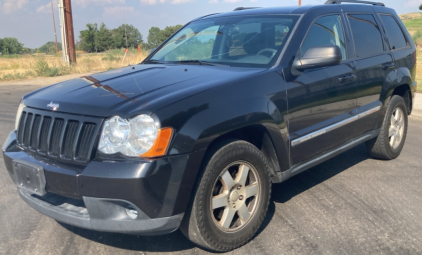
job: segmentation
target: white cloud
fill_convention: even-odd
[[[76,0],[76,4],[80,5],[80,6],[84,7],[89,4],[92,3],[106,4],[119,3],[125,3],[125,0]]]
[[[406,7],[419,7],[421,3],[421,1],[419,0],[408,0],[405,4]]]
[[[2,4],[0,1],[0,10],[4,11],[2,12],[5,13],[11,13],[15,11],[23,8],[28,2],[28,0],[4,0]]]
[[[36,12],[39,13],[46,13],[51,12],[51,3],[48,3],[48,4],[40,6],[36,9]]]
[[[223,0],[224,3],[236,3],[241,2],[244,0]]]
[[[162,4],[166,3],[175,4],[183,4],[193,2],[195,2],[195,0],[140,0],[141,4],[146,5],[154,5],[159,3]]]
[[[208,3],[215,4],[219,2],[218,0],[209,0]]]
[[[157,3],[157,0],[141,0],[141,2],[140,0],[141,4],[148,5],[153,5]]]
[[[114,6],[116,7],[104,7],[104,10],[103,15],[105,16],[109,15],[110,16],[115,16],[126,13],[131,13],[135,12],[135,9],[132,7]]]

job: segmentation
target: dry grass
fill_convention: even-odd
[[[66,74],[75,74],[109,70],[133,64],[139,63],[146,57],[146,53],[141,55],[137,52],[133,51],[128,54],[122,63],[124,50],[114,50],[104,53],[77,54],[77,64],[73,65],[69,67],[64,64],[61,56],[37,55],[25,55],[7,56],[0,57],[0,80],[12,80],[25,79],[40,76],[54,76]],[[39,69],[40,63],[47,63],[48,72],[40,72]]]
[[[416,80],[418,83],[417,91],[420,92],[422,92],[422,52],[419,48],[417,52],[417,65],[416,70]]]

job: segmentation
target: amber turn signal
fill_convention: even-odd
[[[155,143],[150,150],[139,156],[141,157],[145,157],[150,158],[155,157],[164,156],[170,143],[171,137],[172,137],[173,129],[171,128],[163,128],[158,130],[158,134],[157,139]]]

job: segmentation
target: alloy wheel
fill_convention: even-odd
[[[389,135],[389,143],[392,148],[395,149],[400,145],[403,138],[404,129],[405,127],[404,114],[401,108],[396,108],[393,112],[393,113],[390,120]]]
[[[222,230],[226,232],[234,232],[244,227],[254,216],[259,199],[260,182],[258,174],[255,168],[248,163],[241,161],[236,161],[228,166],[223,170],[214,184],[211,197],[211,215],[212,213],[214,223]]]

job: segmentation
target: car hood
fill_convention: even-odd
[[[160,108],[220,84],[254,74],[263,70],[254,68],[238,68],[214,66],[180,65],[173,65],[141,64],[86,76],[56,84],[31,93],[24,97],[23,102],[26,106],[41,109],[62,112],[104,117],[119,115],[123,117],[136,113],[152,113]]]

